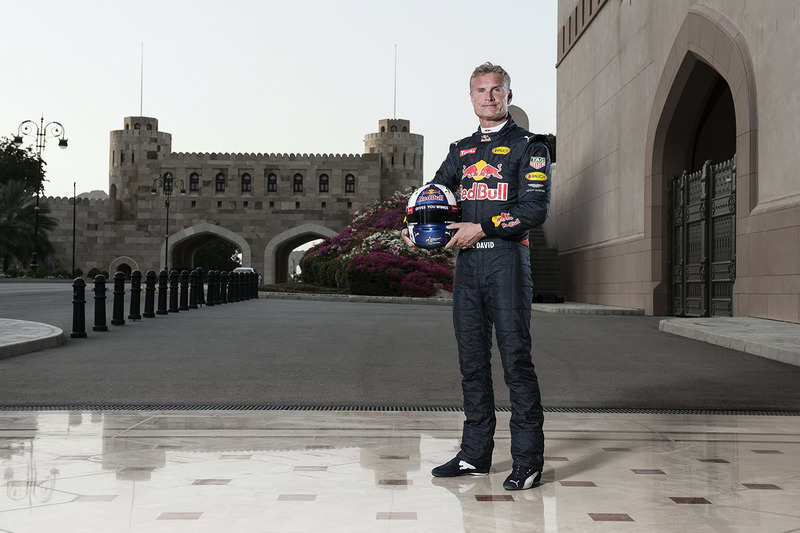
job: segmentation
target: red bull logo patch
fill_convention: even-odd
[[[501,225],[501,223],[510,221],[514,218],[513,217],[506,213],[502,213],[491,218],[496,228],[497,227]]]
[[[502,169],[502,164],[495,167],[482,160],[468,167],[464,166],[462,170],[462,179],[469,178],[479,181],[485,178],[493,177],[499,179],[503,179],[500,173]]]
[[[508,198],[508,183],[499,183],[496,188],[490,188],[484,183],[474,183],[470,189],[461,188],[461,200],[478,200],[501,201],[506,201]]]

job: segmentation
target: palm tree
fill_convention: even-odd
[[[13,261],[26,265],[32,255],[35,212],[34,196],[26,188],[26,183],[22,180],[12,179],[0,184],[0,259],[4,270],[8,268],[9,264]],[[40,204],[39,212],[38,253],[43,260],[52,255],[54,250],[47,234],[57,226],[57,221],[53,218],[48,216],[50,209],[46,204]]]

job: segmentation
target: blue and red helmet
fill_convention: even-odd
[[[417,246],[425,248],[438,248],[443,247],[448,243],[454,232],[453,230],[447,230],[447,225],[460,222],[460,208],[453,193],[446,187],[436,184],[430,184],[417,189],[409,199],[406,215],[406,219],[410,240]]]

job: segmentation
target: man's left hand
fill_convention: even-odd
[[[486,236],[480,224],[467,222],[460,222],[446,226],[450,230],[457,230],[455,234],[446,245],[445,249],[456,247],[463,249],[468,248]]]

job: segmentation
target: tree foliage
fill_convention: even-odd
[[[39,182],[40,162],[30,148],[21,148],[7,138],[0,138],[0,264],[5,271],[12,265],[26,266],[33,252],[33,236],[36,224],[35,196]],[[46,204],[40,204],[38,222],[37,254],[42,262],[53,256],[53,246],[47,236],[57,225],[57,220],[47,215],[51,212]]]
[[[44,161],[40,162],[30,146],[22,148],[10,139],[3,137],[0,141],[0,185],[12,181],[22,181],[25,185],[25,190],[35,195],[37,185],[44,183],[45,179]]]
[[[33,252],[33,236],[36,225],[35,197],[28,192],[24,183],[18,180],[13,180],[0,184],[0,261],[4,271],[12,264],[27,265]],[[38,226],[37,255],[44,261],[53,256],[54,247],[48,238],[48,233],[57,227],[57,221],[48,215],[50,211],[46,204],[40,204]]]

